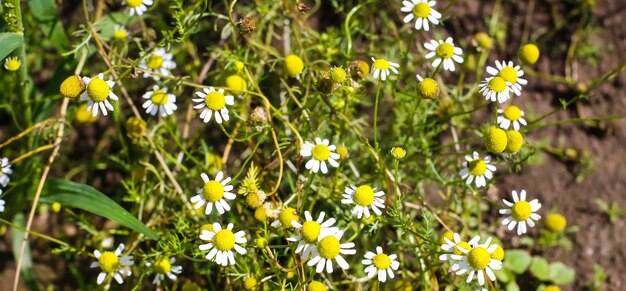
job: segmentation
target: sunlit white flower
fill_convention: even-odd
[[[143,103],[142,107],[146,109],[146,113],[153,115],[153,116],[157,114],[157,112],[164,117],[172,114],[177,109],[176,102],[176,97],[174,94],[168,93],[168,88],[161,88],[155,84],[152,91],[147,91],[143,96],[143,98],[148,100]]]
[[[336,218],[330,218],[324,222],[325,212],[321,211],[317,220],[313,220],[313,218],[309,212],[305,210],[305,222],[301,224],[296,220],[292,220],[292,224],[296,229],[300,231],[300,234],[287,239],[288,241],[299,242],[295,252],[298,253],[302,253],[302,258],[307,259],[311,253],[316,250],[318,241],[323,237],[336,233],[340,229],[331,226],[336,222]]]
[[[87,89],[80,95],[80,101],[88,101],[86,110],[92,112],[92,116],[97,116],[100,110],[104,116],[108,115],[107,109],[114,112],[114,106],[109,102],[109,98],[113,100],[118,100],[118,96],[111,90],[116,83],[113,81],[105,81],[102,72],[96,77],[92,78],[86,77],[82,77]]]
[[[141,15],[147,11],[147,7],[152,5],[153,4],[153,0],[127,0],[123,2],[123,5],[128,6],[130,10],[129,12],[131,16],[136,15],[134,14]]]
[[[238,253],[242,255],[246,254],[247,250],[240,245],[243,244],[248,243],[243,230],[233,234],[233,224],[230,222],[224,230],[219,223],[213,223],[213,230],[202,230],[202,234],[200,235],[200,239],[210,242],[209,243],[200,245],[199,249],[203,251],[210,250],[205,258],[208,260],[213,261],[222,266],[235,265],[233,249]]]
[[[509,100],[510,96],[511,84],[499,76],[494,77],[489,77],[482,81],[479,85],[479,92],[482,93],[486,100],[489,100],[495,102],[503,103]]]
[[[152,73],[157,73],[161,75],[167,76],[171,76],[171,70],[176,68],[176,64],[173,60],[173,54],[166,52],[166,48],[155,48],[151,53],[140,62],[139,67],[145,70],[143,76],[145,78],[151,77],[155,80],[160,80],[160,76]]]
[[[512,192],[513,203],[505,199],[501,200],[508,208],[498,210],[500,214],[509,215],[502,221],[502,225],[508,225],[508,229],[511,230],[517,225],[517,234],[521,235],[527,232],[527,223],[530,227],[534,227],[536,221],[542,218],[540,215],[536,213],[542,206],[536,198],[529,202],[526,201],[526,191],[522,189],[518,198],[518,194],[514,189]]]
[[[492,254],[500,247],[496,244],[490,244],[491,240],[491,237],[486,240],[484,244],[479,244],[480,236],[476,236],[468,242],[471,247],[469,250],[464,247],[456,247],[463,255],[452,254],[451,259],[459,261],[459,268],[456,272],[457,275],[461,275],[469,272],[466,282],[470,283],[476,275],[478,283],[482,286],[485,282],[485,272],[491,281],[497,280],[492,270],[498,270],[502,268],[502,263],[500,259],[493,258]]]
[[[237,196],[231,192],[234,187],[227,184],[231,181],[230,177],[224,179],[224,173],[221,171],[216,174],[215,180],[211,180],[206,173],[202,173],[201,177],[205,185],[197,191],[197,195],[190,198],[191,203],[195,203],[194,208],[197,209],[201,208],[205,204],[207,204],[205,211],[206,216],[212,212],[214,206],[220,215],[231,209],[225,199],[234,200]]]
[[[436,69],[443,61],[443,69],[450,71],[455,71],[455,66],[454,61],[460,64],[464,61],[461,56],[463,52],[461,48],[454,46],[453,40],[450,36],[444,41],[440,40],[438,41],[432,40],[424,44],[424,46],[427,50],[431,50],[425,56],[426,60],[435,57],[432,65]]]
[[[305,164],[305,168],[310,170],[316,174],[320,169],[323,174],[327,174],[328,170],[326,163],[327,162],[333,167],[339,167],[337,160],[341,158],[339,154],[335,153],[336,147],[335,145],[330,145],[328,139],[321,140],[318,136],[315,140],[315,144],[307,141],[305,143],[302,147],[300,151],[300,155],[304,157],[313,157]]]
[[[1,199],[0,200],[0,213],[5,211],[5,201]],[[1,196],[3,192],[1,188],[0,190],[0,194]]]
[[[164,257],[160,259],[153,262],[147,262],[146,265],[148,267],[152,267],[153,271],[156,273],[155,277],[152,282],[153,284],[160,285],[161,281],[165,279],[165,275],[173,281],[177,280],[177,276],[182,272],[182,266],[178,265],[172,265],[176,260],[173,256],[172,258]]]
[[[130,276],[132,273],[129,267],[134,264],[132,256],[120,256],[125,246],[124,244],[120,244],[114,252],[110,251],[105,251],[101,253],[99,250],[94,250],[94,254],[98,261],[91,263],[91,268],[96,268],[98,267],[102,270],[97,278],[97,282],[100,286],[105,279],[109,274],[120,284],[124,283],[121,275]]]
[[[495,60],[496,68],[489,66],[486,69],[489,74],[493,76],[498,76],[502,78],[507,84],[510,90],[520,97],[521,93],[522,85],[527,85],[527,80],[520,78],[525,74],[519,65],[516,66],[512,61],[509,61],[508,64],[504,61],[499,61]]]
[[[384,200],[382,197],[386,194],[382,191],[376,191],[377,189],[367,185],[362,185],[358,187],[353,185],[345,188],[345,193],[341,195],[344,198],[340,201],[344,204],[349,205],[355,204],[351,214],[356,214],[360,220],[363,216],[368,219],[370,216],[370,208],[376,215],[382,215],[382,211],[379,209],[384,209]]]
[[[439,20],[443,16],[437,11],[433,8],[436,3],[435,1],[421,0],[414,0],[408,1],[406,0],[402,2],[403,6],[401,9],[402,12],[409,13],[403,18],[404,23],[408,23],[415,19],[415,29],[419,30],[423,28],[424,31],[429,31],[429,22],[435,25],[439,24]]]
[[[369,251],[364,255],[365,259],[361,261],[364,266],[367,266],[364,271],[370,279],[377,274],[378,280],[381,282],[386,282],[388,275],[390,279],[395,277],[393,271],[398,270],[400,264],[397,260],[397,255],[395,254],[388,255],[383,253],[382,247],[378,246],[376,249],[376,253]]]
[[[6,187],[6,185],[10,182],[10,178],[9,175],[12,174],[11,164],[9,163],[9,159],[5,157],[3,157],[0,161],[0,184],[2,187]]]
[[[520,124],[525,126],[527,123],[523,117],[525,113],[519,107],[512,105],[504,109],[498,109],[499,115],[497,119],[497,122],[500,128],[507,130],[509,129],[512,124],[514,130],[519,131],[520,127]]]
[[[313,257],[307,264],[308,266],[312,266],[316,265],[316,272],[321,273],[325,269],[327,273],[333,273],[333,267],[332,260],[335,260],[341,269],[348,269],[349,265],[345,259],[340,255],[353,255],[357,252],[354,248],[355,244],[352,242],[340,244],[340,240],[344,233],[343,231],[337,231],[336,233],[323,237],[319,241],[316,249],[313,250]]]
[[[490,164],[491,160],[490,156],[486,154],[485,158],[480,158],[480,156],[475,150],[472,155],[466,155],[465,158],[466,161],[465,166],[459,173],[462,178],[466,180],[466,184],[469,185],[475,180],[476,187],[482,187],[486,186],[486,180],[491,179],[496,169],[496,167]]]
[[[390,74],[390,69],[394,74],[398,74],[399,63],[391,62],[385,59],[376,59],[372,57],[373,64],[372,65],[372,74],[374,79],[378,79],[380,75],[380,77],[381,81],[385,81],[388,75],[389,77]]]
[[[225,95],[224,89],[218,89],[217,92],[213,86],[208,88],[203,88],[203,92],[196,92],[196,94],[199,98],[191,99],[198,104],[194,106],[194,109],[203,109],[199,117],[206,123],[208,123],[213,115],[215,115],[215,120],[219,123],[229,120],[229,111],[225,105],[234,105],[234,97],[230,95]]]

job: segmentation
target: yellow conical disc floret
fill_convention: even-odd
[[[140,138],[145,135],[146,131],[146,126],[147,126],[146,122],[139,118],[134,117],[130,117],[126,122],[126,126],[127,134],[129,137],[137,139]]]
[[[326,286],[322,283],[318,281],[312,281],[308,284],[307,285],[307,291],[325,291],[327,290]]]
[[[357,205],[364,206],[368,206],[372,204],[375,198],[374,193],[374,191],[370,186],[366,185],[362,185],[357,188],[354,193],[354,201]]]
[[[382,270],[389,268],[391,265],[391,260],[388,255],[384,254],[381,253],[374,256],[373,260],[372,258],[372,263],[377,269]]]
[[[480,247],[474,247],[467,255],[467,262],[470,266],[476,270],[481,270],[485,269],[488,265],[490,261],[491,257],[489,253],[486,248]]]
[[[507,141],[506,148],[507,149],[505,149],[507,153],[512,153],[510,154],[516,153],[520,150],[523,144],[523,135],[519,132],[514,130],[510,130],[506,132]]]
[[[80,123],[91,123],[95,122],[99,118],[93,116],[92,112],[87,111],[87,104],[85,103],[86,104],[81,104],[76,111],[75,118],[76,121]]]
[[[243,283],[243,286],[245,290],[254,290],[257,288],[255,288],[258,283],[258,280],[253,276],[246,278]]]
[[[445,232],[440,235],[439,242],[440,245],[446,244],[445,238],[452,242],[454,241],[454,233],[450,231],[446,230]]]
[[[487,135],[486,135],[484,143],[488,151],[495,153],[500,153],[504,151],[507,147],[507,135],[505,131],[499,128],[495,127],[491,127]]]
[[[435,100],[439,95],[439,88],[438,84],[434,79],[430,78],[424,78],[417,86],[417,90],[420,95],[426,98]]]
[[[301,232],[302,238],[305,241],[309,243],[314,243],[316,242],[319,235],[321,229],[321,225],[318,222],[314,221],[306,221],[302,226]]]
[[[216,248],[221,251],[223,252],[231,250],[234,247],[235,243],[235,237],[233,232],[227,229],[223,229],[219,231],[218,231],[213,238],[213,244],[214,242]]]
[[[290,55],[285,58],[285,62],[284,64],[287,75],[291,77],[295,77],[299,75],[303,70],[304,66],[304,64],[301,58],[297,56],[292,54],[293,55]]]
[[[136,7],[143,3],[143,0],[127,0],[127,5],[132,8]]]
[[[78,97],[85,91],[86,87],[85,83],[83,81],[79,76],[74,75],[67,78],[61,83],[60,88],[60,92],[63,97],[67,98],[74,99]]]
[[[203,194],[206,200],[212,202],[216,202],[220,200],[221,200],[224,195],[225,191],[224,188],[221,183],[214,180],[208,182],[202,187]]]
[[[499,245],[498,245],[495,251],[491,254],[491,258],[497,260],[502,261],[504,257],[504,252],[503,248]]]
[[[227,76],[226,82],[225,80],[226,85],[230,90],[233,94],[240,94],[243,92],[242,91],[246,90],[247,84],[245,80],[241,77],[238,75],[232,75],[228,77]]]
[[[487,33],[483,32],[479,32],[474,35],[474,39],[479,48],[486,50],[489,50],[493,48],[493,40]]]
[[[115,272],[119,269],[120,263],[120,261],[118,257],[115,253],[110,251],[105,251],[107,252],[103,252],[98,260],[98,263],[102,271],[106,273],[111,273]]]
[[[348,147],[343,146],[339,146],[336,151],[339,155],[341,160],[345,160],[348,156],[349,152],[347,148]]]
[[[526,44],[520,49],[519,53],[519,57],[520,59],[524,64],[531,65],[535,64],[538,60],[540,56],[540,51],[538,47],[534,44]]]
[[[560,287],[559,287],[555,285],[550,285],[545,287],[544,286],[543,291],[561,291]]]
[[[347,76],[347,74],[345,70],[341,67],[334,67],[330,72],[330,76],[332,80],[338,83],[342,83],[346,80]]]
[[[296,222],[299,218],[294,208],[287,208],[282,211],[281,212],[278,217],[279,221],[283,227],[288,228],[293,228],[291,222],[295,220]]]
[[[170,258],[165,257],[155,262],[153,268],[156,273],[162,274],[166,274],[169,273],[171,269],[171,265],[169,259]]]
[[[562,215],[557,213],[552,213],[547,215],[544,221],[544,224],[545,228],[552,232],[557,233],[558,233],[564,230],[567,224],[566,218]]]
[[[321,257],[325,259],[333,259],[335,258],[339,255],[340,251],[340,243],[338,239],[336,237],[332,236],[328,236],[324,238],[318,243],[318,251]]]

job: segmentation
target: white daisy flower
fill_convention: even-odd
[[[480,91],[478,92],[482,93],[486,100],[491,100],[489,101],[503,103],[507,101],[510,97],[511,84],[499,76],[494,77],[489,77],[482,81],[479,85]]]
[[[120,244],[114,252],[110,251],[105,251],[101,253],[99,250],[94,250],[94,254],[98,261],[91,264],[90,267],[95,268],[99,267],[101,271],[97,279],[98,286],[102,283],[109,274],[120,284],[124,283],[121,275],[130,276],[132,273],[129,267],[134,264],[132,256],[120,256],[125,246],[124,244]]]
[[[134,14],[141,15],[147,11],[147,7],[152,5],[153,4],[153,0],[127,0],[123,2],[123,6],[128,6],[130,10],[129,12],[131,16],[136,15]]]
[[[373,64],[372,65],[372,74],[374,79],[378,79],[380,74],[380,80],[385,81],[388,75],[389,77],[390,74],[390,69],[394,74],[398,74],[399,63],[391,62],[385,59],[376,59],[372,57]]]
[[[157,114],[157,111],[163,117],[170,115],[177,109],[176,102],[176,97],[174,94],[168,93],[168,88],[160,88],[158,85],[153,86],[153,91],[147,91],[143,96],[143,98],[148,100],[143,103],[142,107],[146,109],[146,113],[153,115],[153,116]]]
[[[114,112],[114,106],[109,102],[108,98],[114,100],[118,100],[118,96],[111,90],[116,83],[113,81],[104,81],[102,72],[96,77],[92,78],[86,77],[82,77],[87,89],[80,95],[80,101],[88,101],[86,110],[92,112],[93,117],[97,116],[100,110],[104,116],[108,115],[107,109]]]
[[[205,258],[218,264],[224,266],[231,265],[235,265],[233,249],[238,253],[242,255],[246,254],[247,250],[240,245],[243,244],[248,243],[243,230],[233,234],[233,224],[229,223],[226,229],[222,229],[222,226],[218,223],[213,223],[213,230],[203,230],[200,239],[210,242],[209,243],[200,245],[199,249],[203,251],[210,250]]]
[[[0,162],[0,184],[2,187],[6,187],[6,185],[10,182],[10,178],[9,175],[12,174],[11,164],[9,163],[9,159],[5,157],[3,157]]]
[[[438,41],[432,40],[424,44],[424,46],[427,50],[431,50],[425,56],[426,60],[435,57],[432,65],[436,69],[443,61],[443,69],[450,71],[455,71],[455,66],[454,62],[461,64],[465,60],[461,57],[462,53],[462,49],[454,46],[453,40],[450,36],[444,41],[440,40]]]
[[[229,111],[225,105],[234,105],[234,96],[224,94],[224,89],[220,89],[216,91],[214,87],[203,88],[203,92],[196,92],[196,94],[199,98],[193,99],[193,102],[199,103],[193,107],[196,109],[203,109],[199,117],[206,123],[208,123],[213,115],[215,115],[215,120],[219,123],[229,120]]]
[[[507,130],[509,129],[512,124],[514,130],[519,131],[520,127],[520,124],[525,126],[527,123],[523,117],[525,113],[520,108],[514,105],[510,105],[505,109],[498,109],[498,113],[500,114],[497,119],[497,122],[500,128]]]
[[[298,222],[299,221],[299,217],[295,209],[290,207],[284,209],[277,215],[277,219],[272,222],[271,226],[275,228],[282,227],[289,228],[293,228],[294,226],[294,222]]]
[[[230,177],[224,179],[224,173],[221,171],[216,174],[215,180],[211,180],[206,173],[202,173],[201,177],[205,185],[197,191],[197,195],[190,198],[191,203],[195,203],[194,208],[199,209],[206,203],[207,205],[205,210],[205,214],[208,215],[212,212],[214,206],[220,215],[231,209],[225,199],[234,200],[237,196],[231,192],[235,188],[231,185],[226,185],[231,181]]]
[[[305,164],[305,168],[310,170],[316,174],[320,169],[323,174],[327,174],[328,170],[326,163],[327,162],[333,167],[338,167],[339,165],[337,161],[341,156],[333,151],[337,150],[335,145],[330,145],[328,139],[321,140],[318,136],[315,140],[315,144],[307,141],[302,147],[300,151],[300,155],[304,157],[313,157]]]
[[[302,253],[302,258],[307,259],[312,252],[316,249],[317,243],[321,237],[325,237],[333,234],[340,230],[339,228],[331,226],[336,222],[336,218],[330,218],[324,222],[325,211],[320,212],[318,219],[314,221],[309,211],[304,211],[306,221],[301,225],[296,219],[291,221],[293,227],[300,231],[300,234],[289,238],[286,240],[294,242],[299,241],[298,245],[295,252],[298,253]]]
[[[514,189],[512,192],[513,203],[503,198],[503,203],[510,208],[500,209],[498,213],[505,215],[509,215],[502,221],[502,225],[508,225],[508,229],[511,230],[517,225],[517,234],[521,235],[527,232],[527,223],[530,227],[534,227],[536,221],[542,218],[540,215],[536,213],[542,206],[536,198],[529,202],[526,201],[526,191],[522,189],[518,198],[518,194]]]
[[[405,24],[408,23],[415,19],[415,29],[419,30],[423,28],[424,31],[429,31],[429,22],[435,25],[439,25],[439,20],[443,16],[437,11],[433,8],[436,4],[436,1],[420,0],[414,0],[408,1],[406,0],[402,2],[403,6],[401,9],[402,12],[408,13],[403,20]]]
[[[440,247],[444,253],[439,256],[439,261],[450,261],[451,265],[448,272],[453,272],[458,270],[460,266],[458,261],[452,260],[451,256],[455,254],[458,255],[464,255],[456,248],[464,248],[470,251],[471,247],[466,241],[463,241],[458,233],[454,233],[452,236],[452,240],[445,236],[443,237],[444,243]]]
[[[522,95],[521,94],[522,85],[527,85],[527,80],[520,78],[525,74],[519,65],[516,66],[512,61],[509,61],[508,64],[504,61],[499,61],[495,60],[496,68],[489,66],[486,69],[488,73],[495,77],[496,76],[500,77],[507,83],[510,90],[514,92],[518,96]]]
[[[382,215],[382,211],[379,209],[385,209],[384,200],[382,197],[386,194],[382,191],[375,191],[378,190],[367,185],[362,185],[358,187],[352,185],[349,187],[345,187],[345,193],[341,196],[345,199],[340,200],[342,203],[348,205],[355,205],[351,214],[356,214],[360,220],[363,216],[368,219],[370,215],[369,207],[374,213],[378,215]]]
[[[167,76],[171,76],[171,70],[176,68],[176,64],[173,60],[172,61],[173,57],[172,53],[167,53],[165,48],[155,48],[151,53],[140,62],[139,67],[145,70],[143,76],[145,78],[151,77],[155,80],[160,80],[160,76],[154,75],[151,73],[156,73]]]
[[[125,27],[118,25],[117,24],[114,28],[113,37],[116,40],[126,40],[129,34],[129,33],[125,28]]]
[[[497,244],[490,244],[491,238],[487,239],[484,244],[479,244],[480,236],[476,236],[468,242],[472,248],[469,250],[463,247],[457,247],[458,250],[464,254],[460,255],[455,254],[451,255],[451,259],[459,261],[459,269],[455,274],[460,275],[469,272],[466,282],[470,283],[476,274],[478,283],[482,286],[485,282],[485,272],[491,281],[497,280],[492,270],[498,270],[502,268],[502,260],[494,259],[492,255],[499,247]]]
[[[0,213],[5,211],[5,204],[6,202],[4,200],[0,199]],[[0,194],[1,196],[3,192],[1,188],[0,190]]]
[[[355,244],[352,242],[340,244],[340,240],[344,233],[343,231],[337,231],[336,233],[327,236],[320,239],[315,250],[313,250],[313,257],[307,264],[308,266],[312,266],[316,265],[316,273],[322,273],[325,268],[327,273],[333,273],[333,267],[332,260],[335,259],[339,267],[345,270],[349,268],[349,265],[341,255],[353,255],[357,252],[354,248]]]
[[[160,285],[161,281],[165,279],[165,275],[173,281],[177,280],[177,276],[182,272],[182,266],[177,265],[173,265],[176,260],[173,256],[172,258],[164,257],[160,259],[153,262],[147,262],[146,265],[148,267],[152,267],[153,271],[156,273],[155,277],[152,282],[153,284]]]
[[[466,155],[465,157],[466,161],[465,166],[459,173],[462,178],[466,180],[466,184],[469,185],[475,180],[476,187],[482,187],[486,186],[486,180],[492,179],[493,175],[492,173],[496,171],[496,167],[490,164],[491,160],[490,156],[486,154],[485,158],[480,158],[480,156],[475,150],[472,155]]]
[[[382,247],[378,246],[376,249],[376,253],[368,251],[364,256],[365,258],[362,262],[363,265],[367,266],[364,271],[369,278],[373,278],[377,273],[379,282],[386,282],[387,278],[387,274],[392,280],[394,277],[393,271],[398,270],[400,264],[397,260],[397,255],[395,254],[388,255],[383,253]]]

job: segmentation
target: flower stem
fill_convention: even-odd
[[[380,80],[378,80],[376,90],[375,104],[374,113],[374,146],[377,152],[379,151],[379,146],[377,137],[378,127],[377,128],[378,114],[379,101],[380,91]]]

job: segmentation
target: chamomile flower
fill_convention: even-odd
[[[194,106],[194,109],[203,109],[199,117],[206,123],[208,123],[213,115],[215,115],[215,119],[218,124],[229,120],[229,111],[225,105],[234,105],[234,97],[230,95],[225,95],[223,88],[216,91],[214,87],[203,88],[203,92],[196,92],[196,94],[199,98],[191,99],[198,104]]]
[[[439,20],[443,16],[437,11],[433,8],[436,3],[435,1],[421,0],[413,0],[409,1],[405,0],[401,9],[402,12],[408,13],[403,20],[405,24],[408,23],[415,19],[415,29],[419,30],[423,28],[424,31],[429,31],[429,22],[435,25],[439,25]]]
[[[460,255],[452,254],[451,259],[459,261],[459,270],[455,272],[458,276],[469,272],[466,282],[470,283],[476,275],[479,285],[484,285],[485,281],[485,272],[489,280],[493,281],[497,280],[492,270],[499,270],[502,266],[501,259],[493,258],[492,254],[500,247],[496,244],[490,244],[492,238],[488,238],[483,244],[479,244],[480,236],[476,236],[467,243],[472,247],[469,250],[463,247],[457,247],[458,250],[464,254]]]
[[[450,36],[444,41],[440,40],[438,41],[432,40],[424,44],[424,46],[427,50],[431,50],[425,56],[426,60],[435,57],[432,65],[436,69],[443,61],[443,69],[450,71],[455,71],[455,66],[454,61],[460,64],[464,61],[461,56],[463,52],[461,48],[454,46],[453,40]]]
[[[491,160],[490,156],[486,155],[484,158],[480,158],[480,156],[475,150],[472,155],[466,155],[465,157],[466,161],[465,166],[459,173],[462,178],[466,180],[466,184],[470,185],[474,180],[477,187],[482,187],[486,186],[486,180],[491,179],[496,169],[496,167],[490,164]]]
[[[349,265],[341,255],[353,255],[357,252],[354,248],[355,244],[353,242],[345,243],[339,243],[344,233],[343,231],[337,231],[337,232],[321,238],[317,244],[317,248],[313,252],[313,257],[307,264],[308,266],[312,266],[316,265],[316,272],[321,273],[325,269],[327,273],[333,273],[333,267],[332,260],[336,261],[340,268],[344,269],[348,269]]]
[[[523,117],[525,113],[519,107],[512,105],[504,109],[498,109],[499,117],[498,115],[497,122],[499,127],[503,129],[508,130],[512,125],[514,130],[518,131],[521,127],[520,124],[525,126],[527,123]]]
[[[382,211],[379,209],[384,209],[384,201],[382,197],[386,194],[382,191],[376,191],[377,189],[367,185],[362,185],[358,187],[353,185],[345,188],[345,193],[341,196],[345,199],[340,200],[342,203],[348,205],[355,205],[351,214],[356,214],[360,220],[363,216],[368,219],[370,216],[370,208],[376,215],[382,215]]]
[[[116,40],[121,41],[126,40],[129,34],[129,33],[123,26],[117,25],[114,27],[113,38]]]
[[[292,228],[294,227],[294,222],[298,222],[299,221],[299,217],[295,209],[290,207],[283,209],[278,215],[276,220],[272,222],[271,226],[277,228],[279,227]]]
[[[139,67],[145,70],[143,76],[145,79],[151,76],[155,80],[160,80],[160,76],[154,75],[151,73],[156,73],[167,76],[171,76],[171,70],[176,68],[176,63],[172,60],[173,56],[171,53],[167,53],[165,48],[155,48],[151,53],[140,62]]]
[[[88,101],[86,110],[92,112],[92,116],[97,116],[99,111],[106,117],[108,114],[107,110],[114,111],[113,105],[109,102],[109,98],[113,100],[118,100],[118,96],[111,90],[116,83],[113,81],[104,81],[102,72],[96,77],[92,78],[86,77],[82,77],[84,83],[87,89],[80,95],[80,101]]]
[[[105,251],[101,253],[99,250],[94,250],[94,254],[98,261],[92,263],[90,267],[94,268],[98,267],[102,270],[97,278],[97,284],[101,285],[108,275],[111,275],[120,284],[124,283],[121,275],[130,276],[132,273],[129,267],[134,264],[132,256],[120,256],[125,246],[124,244],[120,244],[114,252],[110,251]]]
[[[339,154],[335,153],[336,147],[335,145],[330,145],[328,139],[321,140],[318,136],[315,140],[315,144],[307,141],[302,147],[300,151],[300,155],[304,157],[313,157],[305,164],[305,168],[310,170],[316,174],[320,169],[323,174],[327,174],[328,170],[326,163],[327,162],[333,167],[338,167],[339,165],[337,161],[340,157]]]
[[[496,68],[487,65],[487,71],[490,75],[495,76],[501,77],[507,84],[509,88],[515,95],[520,96],[521,94],[522,85],[527,85],[527,80],[521,78],[524,74],[524,73],[520,66],[515,64],[511,61],[508,62],[502,61],[501,62],[496,60]]]
[[[21,62],[18,57],[14,56],[13,57],[9,57],[5,59],[4,67],[7,71],[14,72],[18,70],[21,66]]]
[[[208,260],[213,261],[222,266],[233,265],[235,264],[233,249],[238,253],[242,255],[246,254],[247,250],[240,245],[247,243],[244,230],[234,233],[232,230],[234,225],[230,222],[224,230],[219,223],[213,223],[213,230],[203,230],[200,239],[210,242],[209,243],[200,245],[199,249],[203,251],[210,250],[205,258]]]
[[[325,237],[333,234],[340,230],[336,227],[331,227],[337,220],[334,218],[330,218],[324,222],[325,212],[321,211],[317,220],[313,220],[313,218],[309,212],[305,210],[305,222],[301,224],[296,220],[291,221],[293,227],[300,231],[300,234],[289,238],[286,240],[294,242],[299,241],[298,245],[295,252],[300,254],[302,251],[302,256],[304,259],[308,258],[310,253],[316,248],[320,237]]]
[[[451,261],[452,263],[451,267],[449,271],[454,271],[458,270],[458,264],[452,260],[451,256],[455,254],[460,255],[464,254],[457,248],[463,248],[468,250],[472,247],[465,241],[463,241],[458,233],[454,233],[451,241],[447,236],[442,238],[444,242],[440,247],[444,253],[439,256],[439,260],[444,261]]]
[[[146,267],[152,267],[153,271],[156,273],[155,277],[152,282],[153,284],[160,285],[161,281],[165,279],[165,275],[173,281],[177,280],[177,276],[182,272],[182,266],[177,265],[173,265],[176,260],[174,257],[170,258],[166,257],[162,257],[162,258],[155,261],[146,263]]]
[[[157,114],[157,112],[164,117],[172,114],[177,109],[176,102],[176,97],[174,94],[168,93],[168,88],[161,88],[155,85],[152,91],[147,91],[143,96],[143,98],[148,100],[143,103],[142,107],[146,109],[146,113],[153,115],[153,116]]]
[[[202,173],[201,177],[205,185],[197,191],[197,195],[192,197],[190,201],[195,204],[193,208],[198,209],[207,204],[204,214],[209,215],[212,211],[214,206],[220,215],[231,209],[225,199],[234,200],[237,196],[231,192],[234,187],[227,184],[231,181],[230,177],[224,179],[224,173],[221,171],[216,174],[215,180],[211,180],[206,173]]]
[[[5,157],[0,160],[0,184],[2,187],[6,187],[6,185],[10,182],[10,178],[9,175],[12,174],[11,164],[9,163],[9,159]]]
[[[385,59],[376,59],[372,57],[373,64],[372,65],[372,74],[374,79],[378,79],[380,75],[380,77],[381,81],[385,81],[388,75],[389,77],[390,74],[390,69],[394,74],[398,74],[399,63],[391,62]]]
[[[499,76],[489,77],[482,81],[479,85],[479,92],[482,93],[486,100],[502,103],[506,102],[510,97],[511,83],[507,82],[503,78]]]
[[[500,208],[499,213],[505,215],[509,215],[502,221],[502,225],[508,225],[508,229],[511,230],[517,225],[517,234],[521,235],[527,232],[527,226],[534,227],[536,221],[542,218],[540,215],[536,213],[542,206],[536,198],[529,202],[526,201],[526,191],[522,189],[519,194],[514,189],[512,192],[513,203],[503,198],[503,203],[509,208],[501,209]]]
[[[129,12],[131,16],[136,15],[134,14],[141,15],[147,11],[147,7],[152,5],[153,4],[153,0],[126,0],[123,4],[123,5],[128,6],[130,10]]]
[[[397,255],[395,254],[388,255],[384,253],[382,247],[378,246],[376,249],[376,253],[368,251],[364,256],[365,258],[362,262],[363,265],[367,266],[364,271],[370,279],[377,274],[379,282],[386,282],[388,275],[390,279],[394,277],[393,271],[398,270],[400,264],[397,260]]]

